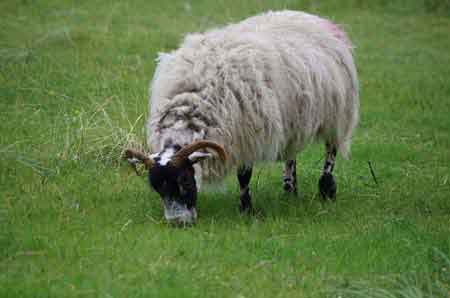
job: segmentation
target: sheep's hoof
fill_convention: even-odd
[[[243,196],[241,196],[241,200],[239,208],[239,210],[241,214],[252,215],[254,212],[250,197],[248,193],[248,192]]]
[[[249,202],[250,203],[243,204],[241,203],[239,207],[239,210],[241,214],[245,214],[252,215],[254,212],[253,208],[251,203]]]
[[[336,190],[337,188],[336,183],[334,177],[331,173],[325,173],[320,177],[319,184],[319,188],[320,194],[323,200],[325,200],[330,199],[334,201],[336,197]]]
[[[296,183],[290,179],[289,178],[285,178],[284,180],[283,178],[283,188],[285,191],[285,192],[293,194],[297,194],[297,190]]]
[[[240,199],[240,204],[239,209],[241,214],[251,214],[252,206],[251,200],[250,191],[248,187],[245,187],[247,188],[241,190]]]
[[[293,194],[297,195],[297,188],[293,184],[285,182],[283,186],[283,190],[284,189],[286,193]]]

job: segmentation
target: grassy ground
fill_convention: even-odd
[[[0,297],[410,297],[449,297],[450,285],[450,51],[449,1],[351,1],[238,1],[22,1],[0,2]],[[162,207],[156,194],[151,192],[144,179],[136,177],[118,157],[124,143],[145,139],[143,128],[147,113],[147,88],[154,69],[157,52],[174,49],[185,32],[202,30],[267,10],[286,7],[322,14],[344,25],[356,46],[356,57],[361,84],[361,122],[354,139],[352,160],[338,160],[335,171],[338,183],[338,203],[321,205],[316,194],[323,152],[322,146],[312,146],[298,156],[301,198],[286,197],[281,190],[281,164],[259,166],[252,182],[255,204],[262,214],[255,217],[241,217],[238,212],[238,188],[234,177],[230,177],[223,186],[200,195],[198,225],[189,229],[170,228],[162,221]],[[372,164],[378,183],[370,175],[368,160]]]

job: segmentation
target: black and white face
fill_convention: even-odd
[[[167,221],[178,224],[191,224],[195,222],[197,218],[196,204],[197,198],[198,186],[196,181],[194,164],[203,159],[211,156],[209,153],[197,152],[192,153],[182,164],[175,167],[172,162],[172,158],[181,147],[177,145],[172,145],[159,152],[150,156],[154,164],[149,170],[149,182],[151,186],[160,196],[164,205],[164,214]]]
[[[151,186],[160,196],[164,205],[164,214],[167,221],[179,224],[191,224],[195,222],[197,218],[196,204],[197,200],[197,194],[201,177],[201,168],[194,164],[214,156],[210,153],[204,151],[208,148],[216,152],[221,161],[225,163],[227,158],[227,154],[221,145],[207,140],[199,140],[187,145],[183,147],[172,142],[167,142],[163,149],[158,153],[153,154],[149,156],[142,152],[132,149],[125,149],[124,156],[135,170],[138,175],[136,168],[136,163],[143,163],[148,170],[149,182]]]

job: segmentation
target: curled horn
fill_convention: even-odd
[[[141,175],[137,172],[136,164],[140,162],[144,163],[146,169],[150,169],[153,165],[154,163],[152,159],[147,156],[143,153],[132,149],[127,149],[124,154],[124,156],[128,161],[135,171],[137,175]]]
[[[187,145],[181,149],[172,157],[171,161],[175,167],[180,167],[185,161],[189,156],[191,154],[198,150],[208,148],[212,149],[217,152],[220,158],[224,163],[227,158],[226,152],[223,147],[214,142],[201,140],[202,141],[197,141]]]

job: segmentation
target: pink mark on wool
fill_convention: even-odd
[[[350,40],[345,32],[339,25],[335,24],[328,20],[323,20],[324,25],[334,36],[336,38],[344,42],[350,47],[352,46]]]

